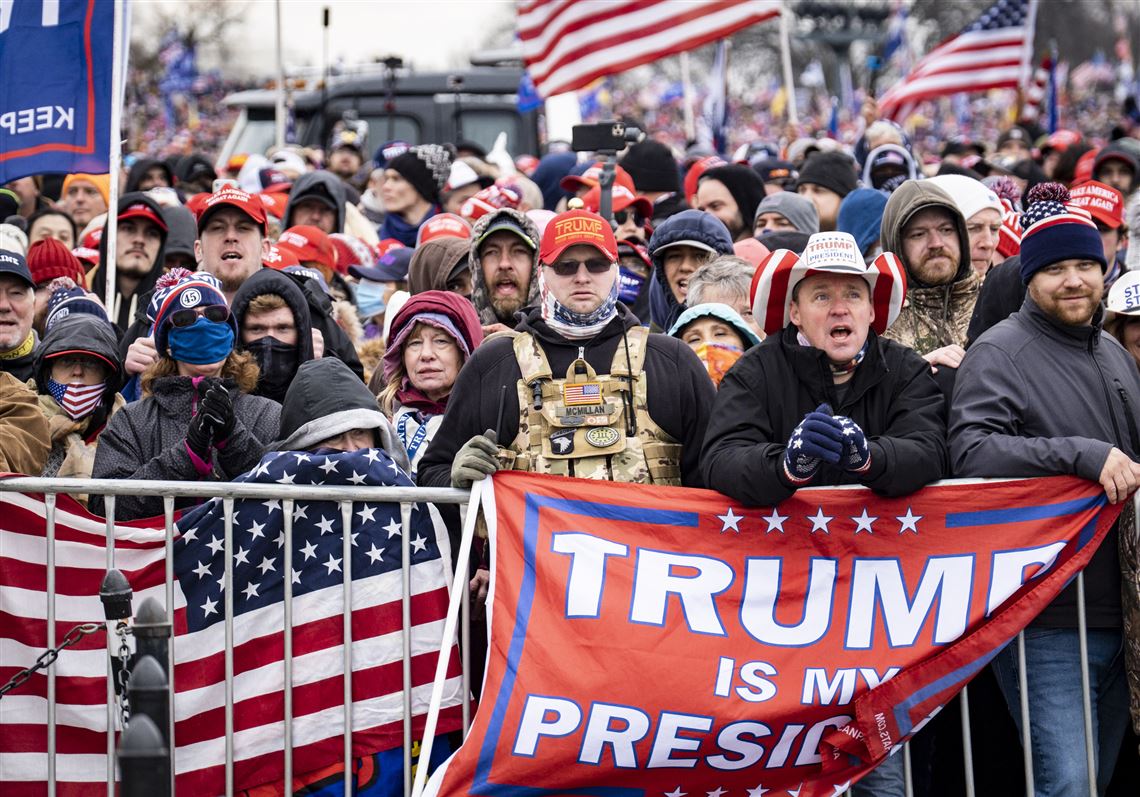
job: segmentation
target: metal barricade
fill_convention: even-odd
[[[221,498],[225,520],[225,729],[226,733],[225,794],[234,794],[233,596],[233,516],[235,499],[281,500],[285,535],[284,572],[292,572],[293,510],[297,501],[334,501],[340,506],[343,528],[350,528],[354,502],[400,503],[401,509],[402,646],[404,795],[412,794],[411,600],[410,537],[411,512],[413,503],[466,504],[471,496],[469,491],[443,488],[343,487],[149,481],[22,478],[0,481],[0,493],[44,493],[45,505],[47,647],[56,647],[56,497],[59,493],[106,495],[107,568],[115,567],[114,496],[161,496],[164,505],[166,622],[172,621],[174,600],[173,582],[174,500],[181,497]],[[344,685],[344,761],[346,784],[352,781],[352,640],[351,535],[343,536]],[[284,783],[293,782],[293,699],[292,578],[284,578]],[[1096,797],[1095,754],[1093,745],[1084,574],[1076,576],[1085,746],[1091,797]],[[52,797],[57,793],[56,679],[54,669],[47,669],[47,794]],[[115,745],[116,718],[114,673],[107,667],[107,796],[114,797],[116,786]],[[961,727],[966,797],[976,794],[970,719],[969,687],[961,691]],[[1020,719],[1026,796],[1034,795],[1028,690],[1020,689]],[[461,640],[462,695],[470,695],[469,600],[464,589],[458,626]],[[171,637],[166,665],[171,691],[166,739],[174,739],[175,706],[173,700],[175,638]],[[1020,683],[1027,683],[1024,633],[1015,640]],[[909,747],[904,749],[906,797],[915,794]],[[469,555],[469,534],[465,533],[457,568],[465,569]],[[462,712],[464,735],[470,727],[469,704],[465,699]],[[170,744],[169,773],[173,783],[176,758],[174,744]],[[113,634],[108,633],[108,654],[115,655]],[[455,621],[450,619],[445,635],[455,635]],[[1132,499],[1140,519],[1140,493]]]
[[[242,483],[69,479],[21,477],[0,481],[0,493],[45,494],[45,537],[47,646],[56,647],[56,552],[57,494],[105,496],[107,570],[115,568],[115,496],[153,496],[163,498],[165,539],[165,622],[173,622],[174,590],[174,503],[176,498],[221,499],[224,513],[224,550],[225,795],[234,794],[234,607],[233,602],[234,500],[251,499],[281,502],[284,528],[283,573],[293,572],[293,509],[298,501],[326,501],[338,504],[344,529],[350,529],[355,502],[400,504],[401,527],[401,607],[404,794],[410,794],[412,773],[411,572],[410,528],[413,503],[466,505],[470,492],[451,488],[308,486]],[[351,793],[353,770],[352,739],[352,595],[351,534],[343,534],[342,575],[344,692],[343,760],[347,793]],[[283,578],[284,784],[293,783],[294,689],[292,614],[293,592],[292,577]],[[116,689],[109,656],[118,654],[114,634],[108,632],[106,794],[111,797],[116,793],[116,730],[122,730],[116,714]],[[54,797],[59,787],[55,668],[47,668],[47,765],[44,775],[49,797]],[[171,694],[163,737],[174,740],[175,709],[174,696],[176,639],[172,634],[165,664]],[[462,695],[470,695],[469,652],[463,651]],[[177,758],[174,744],[169,744],[169,770],[172,792]],[[464,700],[463,733],[469,728],[468,706]],[[467,609],[464,605],[463,626],[467,627]]]

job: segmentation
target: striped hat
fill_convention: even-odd
[[[790,322],[789,307],[796,285],[810,274],[821,272],[856,275],[866,280],[870,288],[875,314],[872,328],[881,335],[897,318],[902,308],[906,290],[905,269],[893,253],[883,253],[868,265],[863,259],[854,237],[843,232],[824,232],[811,235],[802,257],[787,249],[779,249],[770,253],[757,270],[753,279],[751,294],[753,313],[766,334],[775,334]]]
[[[1023,283],[1027,285],[1036,272],[1052,264],[1069,259],[1091,260],[1100,263],[1103,269],[1108,269],[1101,237],[1089,211],[1070,203],[1069,190],[1059,183],[1042,183],[1032,187],[1027,196],[1027,210],[1022,214],[1021,261],[1020,269]]]
[[[154,324],[153,333],[156,350],[164,356],[167,350],[170,326],[169,319],[174,312],[180,309],[212,305],[228,306],[220,283],[215,276],[206,272],[196,272],[183,276],[177,272],[186,272],[182,269],[175,269],[158,280],[147,314],[153,314]],[[227,321],[237,337],[238,331],[235,318],[231,312]]]

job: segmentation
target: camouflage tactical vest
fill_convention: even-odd
[[[528,332],[515,335],[513,345],[522,376],[517,385],[520,410],[519,432],[508,448],[499,447],[504,468],[582,478],[629,483],[680,485],[680,444],[654,423],[647,410],[646,376],[643,369],[648,330],[636,326],[627,331],[628,353],[624,342],[619,343],[609,374],[599,376],[584,358],[584,349],[579,349],[579,358],[570,366],[564,378],[555,379],[541,345]]]

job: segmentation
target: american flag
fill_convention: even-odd
[[[74,417],[82,417],[95,409],[102,399],[105,388],[104,383],[90,386],[76,383],[72,384],[61,383],[50,380],[48,385],[50,393],[65,411],[72,413]]]
[[[518,6],[518,34],[522,44],[524,62],[539,94],[548,97],[585,87],[599,78],[620,72],[727,37],[736,31],[781,14],[781,0],[571,0],[522,0]]]
[[[280,782],[284,775],[283,550],[285,543],[282,502],[245,499],[234,501],[233,553],[235,787],[239,790]],[[209,795],[224,792],[225,730],[224,516],[221,502],[214,499],[183,516],[174,546],[175,762],[178,793]],[[295,777],[336,764],[343,756],[343,526],[339,503],[298,501],[293,509],[293,740]],[[354,756],[359,759],[402,743],[401,539],[403,532],[398,504],[359,502],[352,505],[351,539]],[[33,661],[46,645],[46,585],[45,506],[41,497],[7,492],[0,499],[0,683]],[[88,794],[106,780],[106,646],[101,633],[62,653],[56,665],[59,794]],[[421,734],[448,602],[451,550],[435,508],[417,503],[411,517],[413,733]],[[74,624],[103,617],[97,591],[106,566],[105,523],[61,495],[56,516],[56,641]],[[46,678],[42,673],[0,701],[0,777],[4,795],[42,794],[47,775]],[[380,449],[326,455],[272,452],[238,482],[375,486],[412,486],[406,474]],[[149,594],[164,602],[164,535],[161,518],[116,525],[116,564],[133,586],[135,608]],[[444,733],[457,727],[462,684],[454,648],[444,696]]]
[[[599,383],[585,383],[583,384],[568,384],[564,386],[563,395],[564,403],[569,406],[582,405],[594,405],[602,403],[601,389]]]
[[[879,101],[880,114],[885,118],[902,119],[907,109],[921,101],[962,92],[974,92],[1000,88],[1018,88],[1027,80],[1032,52],[1037,0],[998,0],[958,34],[946,40],[917,62],[913,70],[900,82],[888,90]]]

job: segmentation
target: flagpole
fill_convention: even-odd
[[[694,141],[696,137],[696,129],[692,103],[693,103],[689,51],[681,51],[680,60],[682,82],[684,127],[687,141]]]
[[[781,9],[780,24],[781,54],[783,67],[785,90],[787,97],[786,104],[789,124],[798,125],[798,114],[796,105],[795,90],[790,49],[790,41],[788,17],[791,12],[786,6]]]
[[[116,276],[117,246],[117,207],[119,199],[119,173],[121,169],[121,137],[124,78],[124,54],[122,48],[124,24],[124,13],[123,0],[114,0],[112,56],[112,76],[109,142],[109,193],[107,215],[103,235],[106,239],[106,262],[101,264],[105,274],[105,306],[112,321],[117,318],[118,310],[116,299],[118,294]]]
[[[283,60],[282,25],[282,19],[281,0],[275,0],[275,19],[277,82],[275,119],[275,131],[276,148],[281,149],[285,143],[286,117],[285,71]]]

